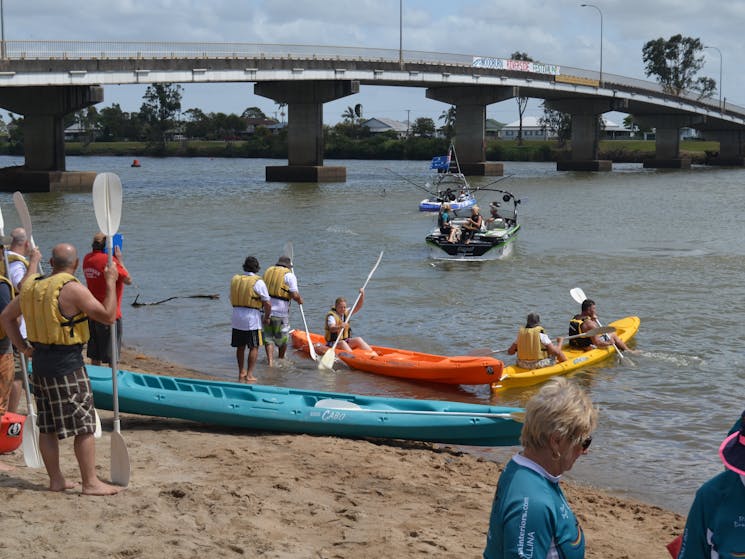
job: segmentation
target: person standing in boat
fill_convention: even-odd
[[[259,348],[262,344],[262,325],[269,325],[271,314],[270,297],[265,283],[258,274],[260,268],[258,260],[253,256],[247,256],[243,265],[244,273],[233,276],[230,288],[230,300],[233,307],[231,321],[232,330],[231,347],[236,348],[236,356],[239,372],[239,382],[246,383],[256,382],[257,378],[253,375],[258,357]],[[246,359],[246,348],[248,348],[248,355]]]
[[[483,218],[480,214],[480,209],[478,205],[474,205],[471,209],[471,215],[462,226],[461,240],[467,244],[472,240],[475,234],[481,230],[484,222]]]
[[[540,324],[540,316],[536,313],[530,313],[527,317],[525,326],[520,328],[516,339],[506,353],[512,355],[517,354],[516,366],[527,369],[535,369],[550,366],[557,362],[563,362],[567,359],[561,348],[563,341],[562,337],[558,337],[555,345]]]
[[[451,208],[450,203],[442,203],[438,217],[438,224],[440,233],[447,236],[447,242],[453,243],[455,242],[459,231],[459,227],[453,226],[452,221]]]
[[[19,296],[13,299],[0,315],[0,323],[16,347],[28,358],[33,358],[33,388],[38,412],[39,448],[50,480],[49,491],[62,491],[73,488],[75,484],[67,481],[60,467],[58,440],[74,436],[74,448],[82,479],[82,493],[89,495],[113,495],[124,489],[98,479],[96,469],[94,432],[96,427],[93,395],[83,359],[83,346],[89,338],[88,317],[112,325],[117,317],[116,284],[118,273],[115,265],[107,265],[104,271],[106,294],[103,304],[73,276],[80,262],[74,245],[62,243],[53,248],[50,263],[52,271],[50,276],[28,275],[24,281]],[[22,312],[26,320],[28,341],[23,339],[17,322]],[[31,255],[31,267],[35,266],[39,257],[37,251]]]
[[[284,255],[279,257],[276,265],[269,267],[263,275],[263,279],[271,299],[271,314],[269,323],[264,325],[263,332],[265,348],[269,367],[273,366],[273,351],[274,345],[278,346],[278,358],[284,360],[288,343],[290,327],[289,322],[289,310],[292,299],[302,306],[303,300],[299,293],[297,279],[292,269],[292,262],[289,257]]]
[[[522,451],[511,458],[499,479],[491,511],[486,544],[483,554],[484,559],[548,558],[581,559],[585,557],[585,542],[583,532],[560,487],[561,475],[572,468],[577,459],[588,452],[597,423],[598,412],[586,392],[575,383],[563,377],[557,377],[548,382],[525,405],[525,419],[521,434]]]
[[[359,290],[360,295],[359,299],[354,309],[348,312],[347,301],[344,297],[337,298],[334,305],[327,314],[324,326],[325,330],[325,339],[328,347],[332,347],[337,337],[341,337],[336,347],[349,351],[356,349],[372,352],[372,348],[360,337],[352,337],[349,322],[349,318],[360,310],[364,303],[364,288]]]
[[[596,312],[596,304],[593,300],[587,299],[581,303],[581,313],[573,317],[570,321],[568,333],[569,336],[577,335],[599,327]],[[603,334],[587,338],[575,338],[569,341],[570,347],[579,348],[585,350],[589,349],[609,347],[615,345],[621,351],[629,351],[628,346],[614,332],[610,334]]]

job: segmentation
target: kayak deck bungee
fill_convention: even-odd
[[[567,358],[566,361],[542,368],[536,369],[526,369],[511,365],[505,367],[501,379],[491,385],[492,392],[497,392],[512,388],[524,387],[541,383],[554,376],[567,374],[583,367],[595,364],[606,359],[617,351],[613,346],[582,351],[582,349],[566,346],[562,349]],[[608,326],[616,327],[616,333],[620,339],[627,343],[636,333],[640,324],[640,318],[633,316],[629,316],[610,323]]]
[[[502,374],[503,364],[501,360],[488,356],[445,356],[379,346],[370,346],[376,354],[361,350],[347,351],[337,348],[336,356],[348,366],[365,372],[405,379],[446,384],[489,384],[498,380]],[[308,354],[309,352],[306,332],[301,330],[292,330],[291,335],[293,347]],[[318,355],[323,355],[327,349],[324,337],[318,334],[310,333],[310,338]]]
[[[119,370],[117,377],[119,411],[150,416],[185,419],[207,424],[268,431],[358,438],[369,437],[412,440],[450,444],[484,446],[513,446],[519,444],[522,409],[445,401],[374,397],[349,394],[156,375]],[[98,366],[86,365],[97,407],[110,410],[113,406],[111,369]]]

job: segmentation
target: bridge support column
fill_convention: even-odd
[[[10,111],[24,116],[24,140],[25,166],[0,168],[0,190],[5,191],[43,192],[56,191],[91,191],[96,172],[75,172],[66,170],[64,143],[64,128],[63,117],[70,113],[103,101],[103,88],[96,86],[30,86],[0,88],[0,106]]]
[[[643,126],[655,129],[655,158],[643,160],[643,168],[650,168],[689,169],[691,165],[691,160],[680,156],[680,128],[691,125],[691,117],[681,115],[640,115],[635,118]]]
[[[705,134],[706,139],[718,140],[720,145],[719,154],[713,155],[707,153],[706,162],[707,165],[728,166],[741,166],[745,165],[745,154],[743,132],[738,130],[707,130]]]
[[[490,176],[503,176],[503,163],[486,162],[485,145],[485,133],[486,105],[511,98],[515,95],[512,87],[484,86],[454,86],[427,88],[426,97],[456,106],[455,140],[459,162],[462,172],[467,175]]]
[[[599,152],[600,130],[599,119],[600,115],[613,109],[611,102],[606,100],[574,99],[546,101],[547,105],[552,109],[571,114],[572,129],[571,134],[571,159],[567,161],[557,161],[557,171],[612,171],[612,160],[599,160]]]
[[[288,105],[288,166],[266,166],[266,182],[342,182],[346,180],[346,168],[341,166],[327,167],[323,165],[323,103],[354,94],[359,92],[359,81],[340,81],[268,82],[257,83],[254,87],[254,93]]]

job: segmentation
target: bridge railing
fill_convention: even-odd
[[[464,69],[472,67],[474,55],[405,50],[313,45],[246,43],[237,42],[223,43],[94,41],[34,40],[2,41],[0,50],[5,60],[49,60],[53,59],[72,60],[119,59],[135,60],[146,59],[263,59],[272,58],[306,60],[345,60],[354,59],[368,61],[395,62],[447,65]],[[719,111],[745,115],[745,108],[729,103],[720,108],[718,100],[712,98],[700,99],[697,93],[688,91],[676,96],[667,94],[659,83],[607,73],[603,73],[603,87],[610,88],[617,86],[625,90],[683,101]],[[599,72],[560,65],[561,73],[596,81],[600,78]],[[552,76],[536,74],[534,79],[550,81]]]

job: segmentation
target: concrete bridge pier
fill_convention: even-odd
[[[611,102],[607,100],[577,99],[566,99],[546,101],[548,107],[571,115],[572,128],[571,135],[571,159],[566,161],[557,161],[557,171],[612,171],[612,160],[599,160],[599,151],[600,131],[599,116],[614,109]]]
[[[486,105],[512,98],[515,94],[512,87],[486,86],[453,86],[445,87],[427,88],[426,97],[435,100],[451,104],[456,106],[455,141],[458,159],[462,172],[467,175],[486,176],[503,176],[503,163],[486,162],[485,145],[485,133]]]
[[[98,86],[25,86],[0,88],[0,106],[14,113],[24,115],[24,140],[25,166],[0,168],[0,190],[5,191],[41,192],[60,191],[91,191],[96,172],[78,172],[66,170],[64,143],[64,128],[63,117],[70,113],[103,101],[103,88]]]
[[[654,159],[643,160],[643,168],[649,168],[689,169],[691,165],[690,158],[681,157],[679,149],[680,145],[680,128],[691,125],[691,117],[682,115],[661,115],[635,115],[635,120],[643,126],[655,129],[655,155]]]
[[[745,153],[743,132],[739,130],[706,130],[705,135],[706,139],[717,140],[721,146],[717,155],[707,155],[706,162],[707,165],[727,166],[741,166],[745,165]]]
[[[323,103],[354,94],[359,92],[359,82],[348,80],[331,81],[263,82],[254,84],[254,93],[288,105],[288,166],[266,166],[266,182],[342,182],[346,180],[346,168],[341,166],[324,166],[323,141]]]

